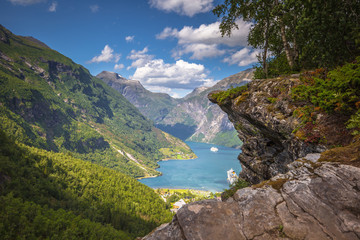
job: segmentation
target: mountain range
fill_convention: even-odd
[[[140,112],[153,121],[157,127],[183,140],[210,143],[232,147],[240,147],[242,144],[237,135],[236,131],[226,115],[217,105],[211,103],[207,97],[208,93],[215,90],[225,90],[229,88],[243,85],[251,81],[254,72],[250,69],[233,75],[222,80],[212,87],[202,87],[194,89],[190,94],[180,99],[173,98],[164,93],[154,93],[147,90],[143,87],[139,81],[126,79],[113,72],[104,71],[96,76],[101,79],[107,84],[119,92],[133,104],[138,108]]]

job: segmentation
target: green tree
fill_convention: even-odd
[[[360,5],[358,0],[310,0],[306,1],[288,0],[277,0],[273,1],[267,0],[226,0],[214,8],[213,13],[221,18],[220,30],[223,36],[226,35],[230,36],[233,29],[238,28],[236,21],[241,18],[252,23],[248,39],[249,44],[255,48],[263,49],[262,56],[259,56],[266,77],[268,74],[267,63],[269,56],[270,51],[273,58],[278,58],[285,57],[288,64],[291,70],[295,70],[304,68],[331,67],[341,64],[354,59],[359,53],[360,33],[359,35],[360,25],[359,17],[360,15]]]

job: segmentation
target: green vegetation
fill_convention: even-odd
[[[171,220],[171,214],[166,208],[165,204],[152,189],[142,184],[130,177],[116,171],[71,157],[70,154],[56,153],[15,143],[8,139],[4,133],[0,131],[0,161],[1,217],[0,233],[10,239],[16,234],[20,234],[27,238],[34,236],[54,238],[71,234],[85,239],[98,236],[106,231],[109,238],[113,236],[143,236],[160,224]],[[59,226],[53,228],[57,222]]]
[[[215,193],[208,191],[189,189],[156,189],[155,192],[162,197],[164,200],[165,198],[168,208],[172,207],[173,204],[181,199],[182,199],[187,203],[208,199],[212,199],[221,195],[221,193]]]
[[[251,23],[251,28],[248,37],[248,44],[256,49],[263,49],[258,57],[259,61],[255,74],[255,78],[266,78],[290,73],[304,69],[313,69],[323,67],[332,68],[353,60],[359,55],[360,33],[360,21],[356,21],[360,16],[359,4],[357,0],[323,0],[301,1],[293,0],[283,1],[261,0],[226,0],[214,8],[213,13],[222,18],[220,29],[222,35],[231,35],[232,30],[238,28],[237,22],[240,18]]]
[[[8,136],[15,141],[31,146],[56,152],[68,153],[75,157],[105,166],[130,175],[134,177],[151,176],[159,174],[153,169],[158,168],[157,161],[170,157],[159,150],[165,148],[174,149],[178,148],[179,141],[174,141],[163,132],[159,130],[119,93],[100,80],[90,75],[88,70],[55,51],[40,44],[23,37],[16,36],[1,26],[0,34],[5,40],[0,42],[0,50],[5,57],[0,59],[0,124]],[[184,153],[192,154],[190,148],[186,146],[181,146]],[[127,154],[121,154],[118,150],[132,155],[139,163],[134,162]]]
[[[225,200],[231,197],[235,194],[237,190],[248,187],[250,184],[244,180],[239,178],[231,187],[230,189],[225,189],[221,196],[222,200]]]
[[[304,84],[298,86],[292,90],[292,98],[296,101],[308,101],[315,107],[309,106],[302,107],[302,111],[298,111],[294,113],[301,117],[304,124],[311,124],[314,120],[312,117],[316,115],[312,112],[322,110],[330,114],[336,113],[348,115],[350,119],[348,122],[347,127],[354,130],[353,135],[359,134],[360,124],[360,57],[358,57],[356,61],[337,68],[327,73],[324,69],[319,69],[314,72],[304,74],[301,80]]]
[[[234,131],[219,132],[212,141],[215,144],[230,147],[237,147],[242,145],[242,143],[238,136],[238,134],[236,130],[232,130]]]
[[[247,85],[242,85],[244,86],[234,87],[236,88],[231,87],[231,88],[225,91],[220,91],[212,94],[212,98],[216,99],[216,101],[220,104],[224,104],[227,99],[233,99],[239,96],[247,90]]]
[[[46,205],[43,207],[32,202],[26,201],[25,202],[19,198],[14,198],[12,194],[8,194],[7,196],[0,196],[0,219],[1,223],[0,232],[2,239],[6,240],[17,239],[47,239],[45,238],[57,239],[123,239],[121,240],[131,239],[126,233],[115,229],[109,225],[103,225],[99,223],[90,221],[90,220],[66,211],[62,209],[55,210],[47,207]]]

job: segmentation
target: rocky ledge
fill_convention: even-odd
[[[319,154],[311,155],[287,165],[290,170],[287,174],[281,174],[263,183],[239,190],[230,198],[223,202],[212,200],[197,202],[187,205],[180,209],[171,223],[162,225],[142,240],[168,239],[181,240],[242,239],[348,239],[360,239],[360,169],[356,167],[337,163],[317,162]]]
[[[340,116],[335,117],[324,114],[318,114],[313,117],[318,126],[315,139],[312,133],[308,135],[302,128],[301,115],[295,113],[298,109],[306,105],[306,103],[293,101],[291,95],[291,90],[296,86],[300,84],[299,76],[291,76],[272,79],[260,80],[255,80],[248,84],[248,88],[220,101],[216,96],[217,91],[210,93],[208,97],[212,102],[217,104],[227,113],[230,120],[234,125],[239,134],[239,138],[243,141],[242,152],[238,157],[242,166],[242,170],[240,177],[253,184],[269,179],[274,176],[288,171],[287,165],[299,158],[305,156],[310,153],[321,153],[330,146],[342,144],[344,141],[348,144],[351,138],[348,130],[344,126],[343,121]],[[345,141],[343,135],[344,136],[349,136]],[[321,136],[321,141],[319,141],[319,136]]]

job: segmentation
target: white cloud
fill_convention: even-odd
[[[125,38],[126,42],[132,42],[133,41],[135,36],[126,36]]]
[[[230,56],[230,57],[225,58],[224,61],[225,62],[229,63],[231,65],[237,64],[239,66],[246,66],[250,64],[255,63],[258,61],[257,56],[260,52],[259,50],[252,50],[248,48],[244,48]]]
[[[53,2],[52,3],[49,8],[48,11],[51,12],[56,12],[57,6],[59,4],[55,1]]]
[[[98,56],[93,57],[89,62],[90,63],[92,63],[97,62],[95,63],[104,62],[108,62],[112,61],[117,62],[120,60],[120,54],[113,54],[114,50],[109,47],[109,45],[106,45],[103,50],[102,50],[100,55]]]
[[[185,45],[179,50],[174,50],[172,56],[176,59],[180,58],[182,55],[191,53],[190,59],[194,59],[201,60],[205,58],[221,56],[222,55],[227,51],[218,49],[217,45],[213,44],[209,45],[201,43],[197,43],[193,44],[189,44]]]
[[[125,67],[124,64],[115,64],[114,69],[116,70],[120,70],[124,68]]]
[[[46,0],[9,0],[12,4],[16,5],[20,5],[25,6],[39,3],[44,2],[46,2]]]
[[[160,33],[156,35],[157,39],[177,38],[178,42],[178,47],[173,50],[173,57],[176,59],[186,54],[191,54],[190,58],[200,60],[211,57],[217,57],[226,54],[224,47],[230,48],[247,47],[247,38],[251,25],[251,23],[244,22],[243,20],[237,20],[238,29],[233,30],[231,37],[222,37],[219,28],[221,22],[217,22],[209,24],[203,24],[196,28],[189,26],[185,26],[180,30],[173,28],[167,27]]]
[[[144,85],[149,86],[158,86],[170,88],[192,89],[201,85],[206,82],[210,81],[212,80],[208,78],[208,74],[204,66],[200,64],[191,63],[181,60],[176,61],[174,64],[166,63],[161,59],[152,59],[143,66],[137,68],[134,74],[131,78],[133,79],[140,80]]]
[[[90,7],[91,12],[95,13],[99,11],[99,6],[95,4],[96,5],[92,5],[88,6]]]
[[[137,50],[132,50],[129,56],[127,56],[127,59],[133,60],[132,64],[127,69],[142,67],[144,66],[154,58],[154,56],[152,55],[147,54],[148,52],[148,47],[146,47],[142,50],[136,51]]]
[[[207,12],[213,9],[213,0],[149,0],[150,6],[158,9],[163,10],[166,12],[175,12],[181,15],[185,15],[191,17],[199,13],[202,13]]]
[[[171,37],[177,38],[180,45],[195,43],[212,44],[223,44],[231,47],[240,46],[247,47],[247,37],[252,23],[245,22],[242,20],[237,20],[236,22],[239,28],[232,31],[231,37],[226,36],[222,37],[219,29],[220,22],[216,22],[211,24],[203,24],[196,28],[189,26],[185,26],[180,30],[167,27],[159,34],[155,36],[159,39],[165,39]]]

